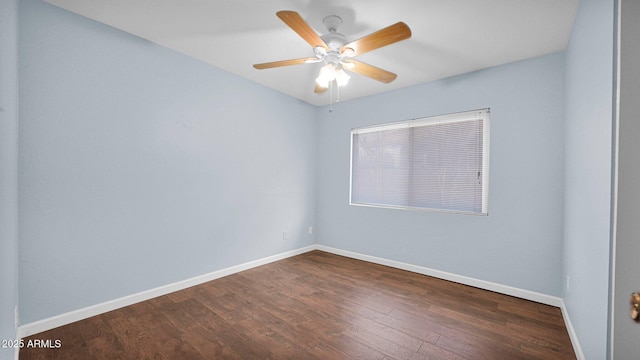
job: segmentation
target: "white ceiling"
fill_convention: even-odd
[[[253,69],[252,64],[272,61],[314,56],[312,48],[274,14],[280,10],[295,10],[321,35],[326,32],[322,19],[331,14],[340,16],[345,23],[338,29],[350,42],[399,21],[405,22],[413,31],[410,39],[358,56],[358,60],[398,74],[397,79],[388,85],[354,73],[349,84],[340,90],[340,100],[346,100],[418,84],[493,66],[563,50],[568,43],[579,0],[295,0],[43,0],[49,3],[144,38],[315,105],[329,104],[329,93],[314,94],[314,81],[321,64],[306,64],[263,70]]]

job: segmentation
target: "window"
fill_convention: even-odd
[[[487,215],[488,196],[489,128],[489,109],[473,111],[412,120],[352,130],[350,204],[355,205],[410,209],[426,209]]]

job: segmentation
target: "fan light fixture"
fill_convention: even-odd
[[[318,76],[315,81],[317,85],[323,88],[328,88],[330,83],[335,80],[338,86],[342,87],[348,84],[350,77],[342,68],[331,63],[328,63],[321,68]]]
[[[331,85],[335,82],[338,88],[347,85],[350,77],[344,70],[362,75],[386,84],[396,79],[397,75],[388,71],[362,62],[353,58],[371,51],[407,39],[411,37],[411,30],[405,23],[399,22],[353,41],[348,41],[344,35],[338,32],[338,28],[344,22],[338,15],[329,15],[323,19],[323,23],[329,32],[321,36],[295,11],[283,10],[276,13],[278,17],[312,47],[315,57],[308,57],[254,64],[253,67],[257,69],[265,69],[302,64],[323,63],[318,75],[315,80],[316,84],[314,92],[320,94],[330,89],[330,97],[333,89]]]

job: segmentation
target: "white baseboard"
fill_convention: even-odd
[[[239,272],[297,255],[316,249],[315,245],[305,247],[282,253],[202,275],[120,298],[101,303],[48,318],[30,323],[24,324],[18,327],[17,336],[19,339],[94,316],[150,299],[194,286]]]
[[[585,360],[585,356],[582,350],[582,348],[572,323],[567,309],[563,300],[560,308],[562,312],[563,318],[570,338],[577,358],[579,360]]]
[[[320,245],[312,245],[306,247],[278,254],[181,281],[91,306],[19,326],[17,333],[17,339],[26,337],[61,326],[160,296],[184,289],[259,266],[315,250],[319,250],[343,256],[422,274],[516,297],[560,308],[578,360],[584,360],[584,356],[564,302],[561,298],[460,275],[392,260],[362,254]]]
[[[531,291],[500,284],[469,277],[415,265],[362,254],[333,248],[321,245],[316,245],[317,249],[327,252],[369,262],[409,271],[475,287],[532,301],[557,307],[561,307],[563,303],[561,298]]]

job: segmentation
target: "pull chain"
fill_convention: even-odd
[[[333,112],[334,97],[333,94],[334,85],[335,83],[336,93],[335,103],[339,103],[340,101],[340,88],[337,84],[336,81],[332,81],[329,83],[329,87],[330,103],[329,112]]]
[[[329,112],[333,112],[333,82],[332,80],[329,84],[330,98],[330,105]]]

